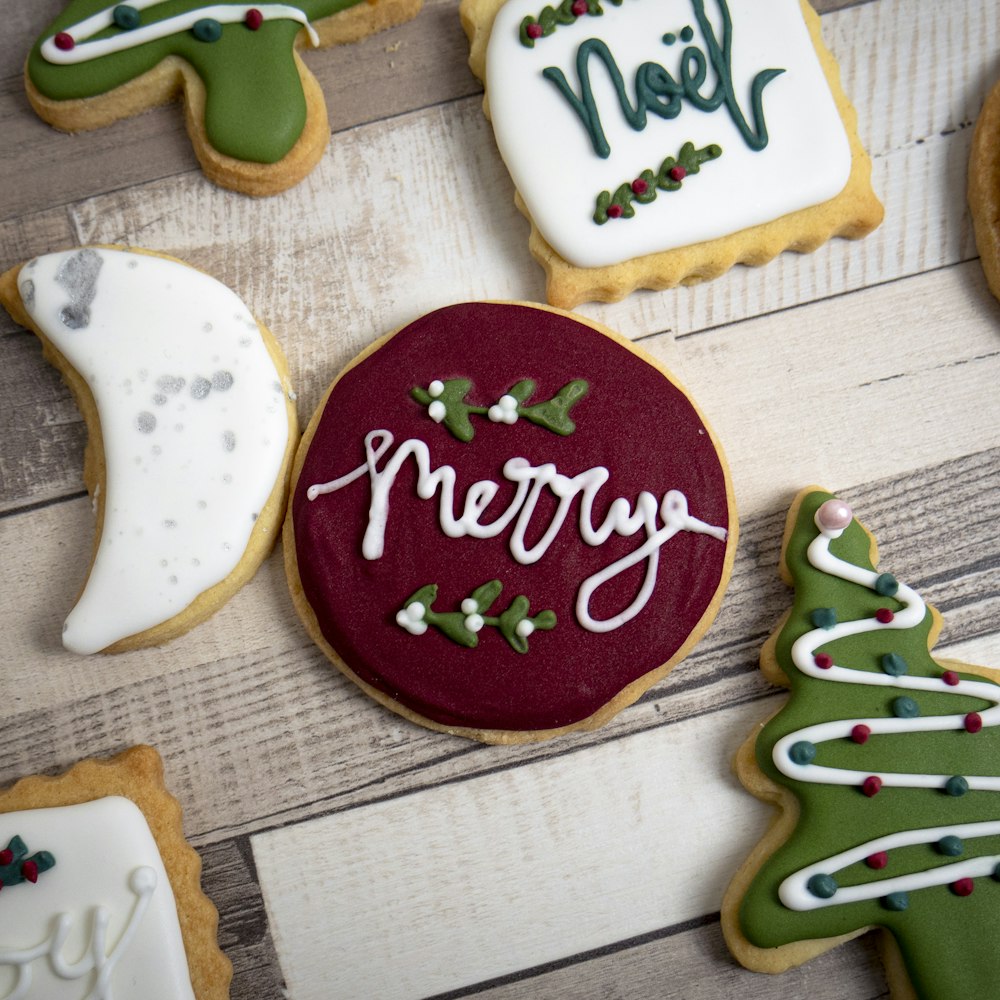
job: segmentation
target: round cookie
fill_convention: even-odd
[[[0,301],[17,321],[39,335],[46,358],[58,368],[77,401],[89,431],[83,477],[93,498],[98,529],[88,579],[63,628],[63,644],[74,653],[117,652],[159,644],[182,634],[213,613],[252,577],[277,540],[297,436],[297,421],[286,364],[278,343],[234,292],[211,277],[171,257],[120,248],[87,247],[41,256],[0,276]]]
[[[521,742],[599,725],[641,695],[687,653],[713,620],[731,570],[738,528],[725,460],[693,401],[657,363],[622,338],[578,316],[527,304],[467,302],[430,313],[374,344],[337,377],[309,424],[296,460],[284,538],[287,573],[294,602],[311,636],[342,671],[382,704],[430,728],[497,743]]]
[[[974,132],[969,164],[968,195],[974,226],[976,242],[989,286],[996,297],[1000,298],[1000,82],[998,82],[987,97]]]

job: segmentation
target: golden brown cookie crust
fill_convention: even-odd
[[[994,295],[1000,298],[1000,81],[987,96],[974,131],[970,156],[968,183],[968,197],[973,219],[976,243],[988,284]]]

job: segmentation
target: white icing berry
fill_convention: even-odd
[[[399,611],[396,616],[396,623],[412,634],[418,636],[424,634],[428,627],[424,619],[426,609],[422,603],[415,601]]]
[[[432,420],[438,423],[442,422],[445,418],[447,410],[444,403],[439,400],[435,400],[428,405],[428,413]]]
[[[523,638],[527,638],[531,636],[535,630],[535,625],[528,619],[524,619],[519,622],[515,628],[515,631],[517,635]]]
[[[461,609],[464,615],[469,615],[476,614],[479,610],[478,602],[472,598],[465,598],[461,604]]]
[[[433,380],[428,387],[428,394],[432,397],[436,398],[441,395],[444,389],[444,383],[440,380]]]
[[[466,617],[464,621],[465,627],[470,631],[476,633],[482,630],[485,624],[482,616],[478,614],[471,614]]]

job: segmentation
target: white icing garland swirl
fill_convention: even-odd
[[[245,20],[248,11],[256,9],[267,19],[290,19],[302,24],[306,28],[311,44],[317,47],[319,38],[301,9],[284,4],[209,5],[159,21],[137,27],[106,38],[89,41],[99,32],[114,25],[114,10],[120,4],[112,4],[93,15],[62,30],[73,38],[74,46],[68,49],[59,48],[55,41],[56,35],[47,38],[40,47],[41,56],[50,63],[64,65],[75,64],[119,52],[193,28],[197,21],[208,18],[216,20],[221,24],[239,23]],[[128,6],[141,10],[158,4],[163,0],[131,0]]]
[[[779,898],[786,907],[802,912],[828,906],[883,898],[891,894],[953,883],[958,879],[990,875],[1000,861],[1000,855],[976,857],[918,872],[859,885],[838,887],[831,897],[823,898],[810,891],[807,883],[817,875],[831,875],[878,852],[922,844],[933,845],[947,835],[964,839],[1000,835],[1000,820],[903,831],[877,838],[809,866],[786,878],[778,889]],[[825,668],[815,664],[816,649],[843,637],[889,629],[910,629],[922,623],[927,607],[916,591],[900,583],[894,598],[905,605],[886,623],[873,617],[835,624],[832,628],[816,628],[800,637],[792,646],[791,657],[796,668],[809,677],[820,680],[976,697],[993,704],[979,713],[984,728],[1000,724],[1000,688],[992,684],[961,679],[947,686],[938,678],[872,673],[834,664]],[[943,789],[954,775],[940,775],[851,770],[812,763],[796,763],[789,754],[795,743],[806,742],[815,745],[832,740],[850,738],[855,725],[865,725],[872,735],[960,730],[966,727],[966,713],[941,716],[837,720],[803,728],[780,739],[772,750],[773,763],[787,777],[809,783],[860,786],[868,777],[878,777],[883,787]],[[824,573],[875,590],[879,574],[844,561],[829,552],[830,543],[841,535],[844,529],[824,527],[817,514],[816,523],[820,533],[808,546],[807,557],[812,566]],[[963,776],[969,790],[1000,791],[1000,776]]]

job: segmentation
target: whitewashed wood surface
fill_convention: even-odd
[[[799,487],[816,481],[847,497],[879,538],[884,565],[913,585],[946,616],[939,654],[1000,666],[1000,306],[985,289],[965,204],[965,176],[971,128],[989,84],[1000,76],[1000,15],[994,0],[818,1],[825,39],[839,59],[887,213],[883,227],[862,243],[833,242],[810,257],[787,255],[761,270],[739,269],[712,283],[579,310],[634,338],[672,368],[697,398],[727,450],[743,527],[733,580],[717,622],[687,662],[601,731],[519,748],[487,747],[424,731],[377,707],[332,669],[304,635],[288,598],[279,553],[220,614],[167,648],[113,657],[75,658],[58,641],[91,547],[92,516],[81,478],[83,427],[66,389],[42,360],[36,339],[0,314],[0,720],[0,782],[147,741],[163,753],[169,784],[184,806],[187,835],[204,857],[204,885],[221,910],[221,943],[235,964],[233,998],[666,998],[877,998],[887,993],[874,942],[863,938],[777,979],[751,974],[734,965],[722,943],[717,914],[727,880],[769,822],[769,810],[743,792],[729,770],[735,747],[783,698],[758,675],[757,650],[791,600],[775,571],[785,508]],[[353,46],[306,55],[327,93],[334,133],[321,167],[297,189],[261,203],[210,187],[195,168],[176,106],[77,138],[58,134],[33,118],[22,93],[20,63],[34,35],[61,6],[60,0],[0,1],[0,270],[42,252],[84,242],[125,242],[169,252],[209,271],[236,290],[279,337],[287,352],[303,419],[338,369],[375,337],[433,307],[477,297],[539,300],[544,287],[470,74],[455,0],[429,0],[415,22]]]

